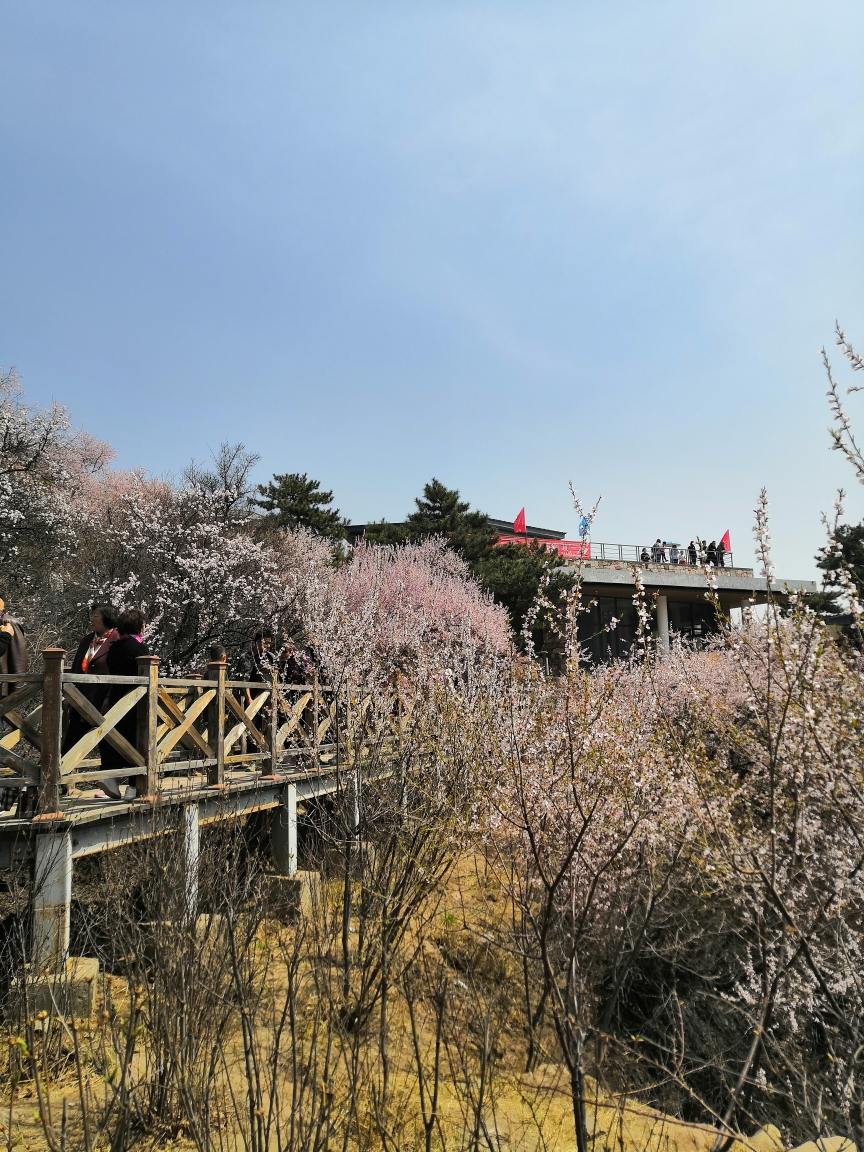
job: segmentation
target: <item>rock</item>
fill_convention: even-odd
[[[47,974],[32,982],[28,990],[33,1012],[45,1011],[50,1016],[60,1015],[81,1019],[90,1017],[94,1008],[99,972],[98,959],[85,957],[71,957],[66,960],[63,973]]]
[[[761,1128],[746,1140],[747,1146],[759,1152],[784,1152],[785,1145],[779,1131],[774,1125],[768,1124]]]
[[[288,923],[299,915],[307,918],[311,916],[315,902],[320,900],[320,875],[316,872],[299,871],[293,876],[268,875],[264,877],[262,896],[265,909],[268,916],[282,923]]]
[[[809,1141],[791,1150],[791,1152],[857,1152],[856,1145],[846,1137],[840,1136],[819,1137],[817,1141]]]

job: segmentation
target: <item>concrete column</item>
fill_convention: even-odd
[[[194,923],[197,914],[199,881],[199,813],[197,804],[190,804],[183,809],[184,864],[186,915],[188,920]]]
[[[280,875],[293,876],[297,874],[297,811],[296,784],[288,783],[282,791],[282,804],[275,810],[271,828],[271,845],[274,863]]]
[[[53,972],[61,971],[68,955],[69,946],[72,869],[72,848],[70,831],[39,834],[36,838],[35,882],[33,904],[33,925],[32,968],[35,974],[50,968]]]
[[[663,595],[658,595],[656,604],[657,618],[657,650],[668,654],[670,647],[668,608],[667,596]]]
[[[355,836],[359,834],[361,819],[361,773],[359,764],[355,770],[353,784],[351,791],[351,795],[353,810],[352,815],[353,821],[353,825],[352,829]]]

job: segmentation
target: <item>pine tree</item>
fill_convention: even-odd
[[[816,558],[817,566],[826,573],[824,590],[805,596],[806,603],[828,623],[849,627],[852,618],[845,612],[841,601],[842,587],[837,575],[842,567],[849,573],[860,597],[864,596],[864,523],[856,525],[841,524],[837,529],[835,539],[839,547],[839,553],[832,549],[826,549]]]
[[[306,473],[274,474],[271,483],[257,486],[261,499],[255,499],[254,503],[269,513],[265,519],[276,525],[289,528],[306,527],[316,535],[336,540],[344,538],[346,522],[338,510],[329,508],[333,500],[333,491],[322,491],[319,480],[309,479]]]
[[[517,544],[498,546],[498,535],[485,513],[471,509],[469,503],[460,499],[460,491],[448,488],[435,477],[423,487],[423,496],[415,498],[416,510],[399,523],[379,522],[365,526],[365,537],[368,542],[381,545],[418,541],[433,534],[446,536],[448,545],[464,557],[478,581],[508,610],[514,630],[520,632],[525,616],[532,604],[548,564],[555,565],[556,558],[542,546]],[[572,579],[558,575],[555,588],[568,586]]]

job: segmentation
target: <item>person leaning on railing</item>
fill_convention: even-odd
[[[137,608],[123,610],[117,618],[116,627],[118,637],[110,647],[106,658],[108,675],[122,677],[138,675],[137,657],[150,655],[149,650],[142,640],[146,624],[144,614]],[[128,766],[127,760],[104,739],[101,743],[101,760],[103,768],[123,768]],[[136,741],[136,709],[132,708],[117,724],[115,730],[134,745]],[[123,787],[129,782],[119,777],[100,780],[101,789],[111,798],[120,799],[124,797]],[[110,686],[102,708],[103,714],[121,699],[129,691],[119,684]]]

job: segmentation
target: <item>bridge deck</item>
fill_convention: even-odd
[[[0,867],[8,867],[14,859],[32,855],[36,835],[64,830],[71,833],[72,858],[77,858],[103,851],[150,836],[163,829],[172,809],[197,807],[199,824],[204,824],[285,805],[286,785],[292,785],[297,800],[333,794],[353,778],[353,767],[336,764],[335,759],[314,769],[286,765],[272,775],[267,776],[241,769],[226,772],[224,782],[216,785],[210,783],[205,772],[192,772],[182,777],[163,778],[159,796],[155,799],[109,800],[94,795],[96,788],[65,799],[63,813],[52,819],[19,818],[14,812],[0,813]]]

